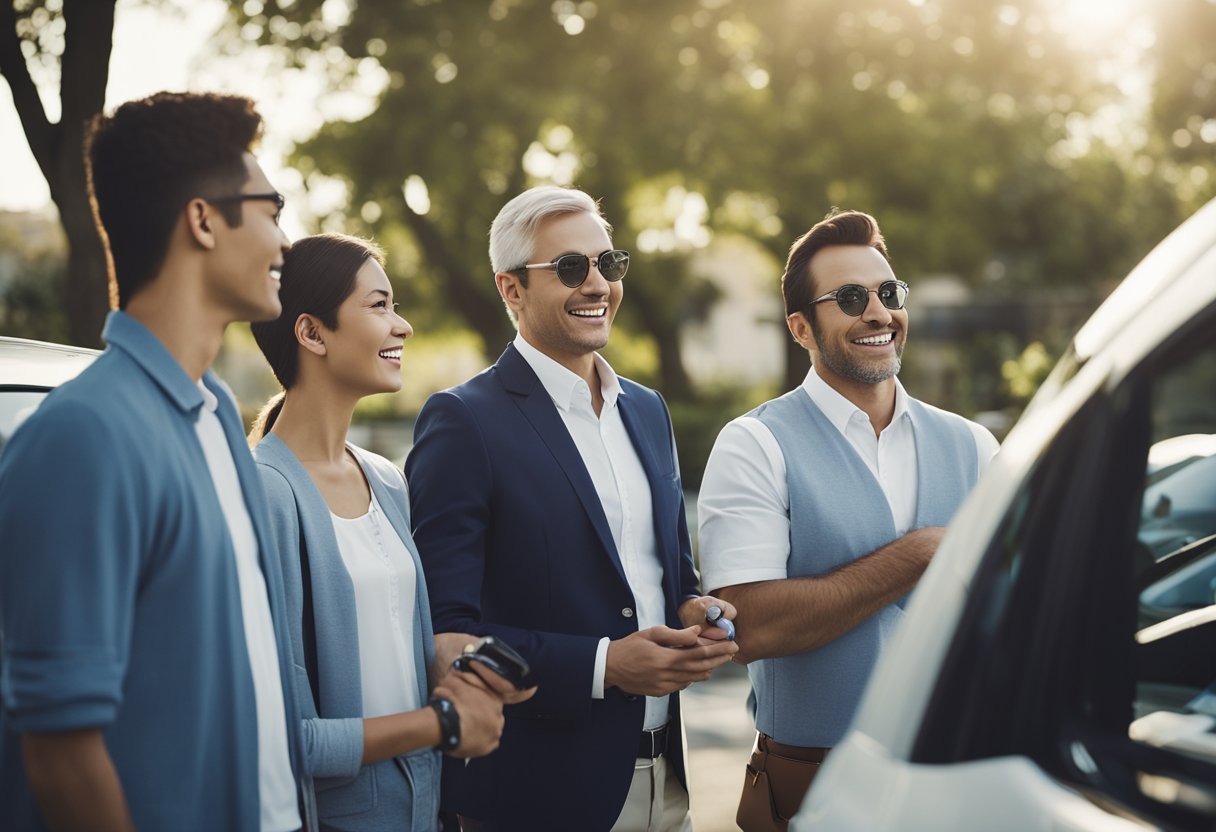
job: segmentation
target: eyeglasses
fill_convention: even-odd
[[[884,281],[877,289],[871,289],[855,284],[848,284],[811,301],[808,306],[829,300],[835,300],[842,312],[850,316],[861,317],[869,303],[869,297],[871,293],[877,294],[880,303],[888,310],[898,310],[904,308],[910,289],[906,283],[898,280]]]
[[[247,201],[272,201],[277,208],[273,218],[276,224],[278,223],[285,204],[285,198],[281,193],[275,192],[263,193],[237,194],[204,199],[209,202],[216,204],[229,203],[239,203]]]
[[[549,263],[537,264],[527,264],[511,271],[539,269],[553,270],[562,284],[570,288],[579,288],[587,278],[592,260],[584,254],[566,254]],[[622,250],[609,250],[600,254],[594,261],[597,268],[606,281],[611,282],[619,281],[624,277],[629,265],[630,257],[629,252]]]

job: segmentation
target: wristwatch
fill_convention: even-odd
[[[458,712],[452,702],[448,698],[432,696],[428,702],[429,706],[434,709],[438,716],[441,738],[436,747],[442,751],[452,751],[460,745],[461,737],[460,721]]]

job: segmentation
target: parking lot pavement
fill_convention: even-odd
[[[744,769],[754,741],[754,726],[745,705],[750,687],[745,667],[731,663],[717,669],[709,681],[695,684],[682,694],[681,702],[689,751],[691,813],[695,832],[739,832],[734,820],[743,783]]]

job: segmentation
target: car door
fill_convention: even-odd
[[[1014,498],[973,582],[973,589],[928,707],[910,759],[913,765],[967,767],[980,762],[1025,758],[1054,783],[1077,794],[1111,818],[1167,830],[1213,829],[1216,825],[1216,472],[1211,446],[1216,433],[1216,305],[1209,305],[1127,372],[1087,401],[1054,439]],[[1028,791],[1021,805],[1027,819],[1061,823],[1054,807]],[[992,818],[973,817],[951,828],[1012,828]],[[1002,788],[993,780],[971,785],[981,793]],[[1084,824],[1050,828],[1105,829]]]

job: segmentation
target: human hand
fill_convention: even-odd
[[[730,660],[739,648],[731,641],[702,639],[700,625],[692,625],[680,631],[663,626],[652,627],[609,642],[605,675],[605,686],[619,688],[628,693],[651,696],[663,696],[688,687],[691,683],[708,679],[712,670]]]
[[[450,757],[471,758],[483,756],[495,750],[499,745],[504,723],[501,700],[482,683],[467,673],[452,673],[433,689],[433,696],[447,699],[452,702],[460,721],[460,744],[448,753]]]
[[[710,624],[707,620],[706,615],[708,608],[716,606],[721,612],[721,618],[732,622],[737,614],[737,610],[732,604],[712,596],[702,596],[686,600],[680,607],[678,613],[680,620],[686,627],[695,625],[701,627],[700,638],[704,641],[716,641],[730,638],[726,629]]]
[[[475,644],[478,640],[477,636],[464,633],[439,633],[434,636],[435,648],[434,671],[434,679],[442,681],[451,670],[453,661],[463,653],[466,645]]]
[[[471,669],[460,674],[483,685],[486,690],[496,697],[505,705],[513,705],[530,699],[539,688],[535,686],[525,689],[518,689],[507,679],[480,663],[472,662],[467,666]]]

